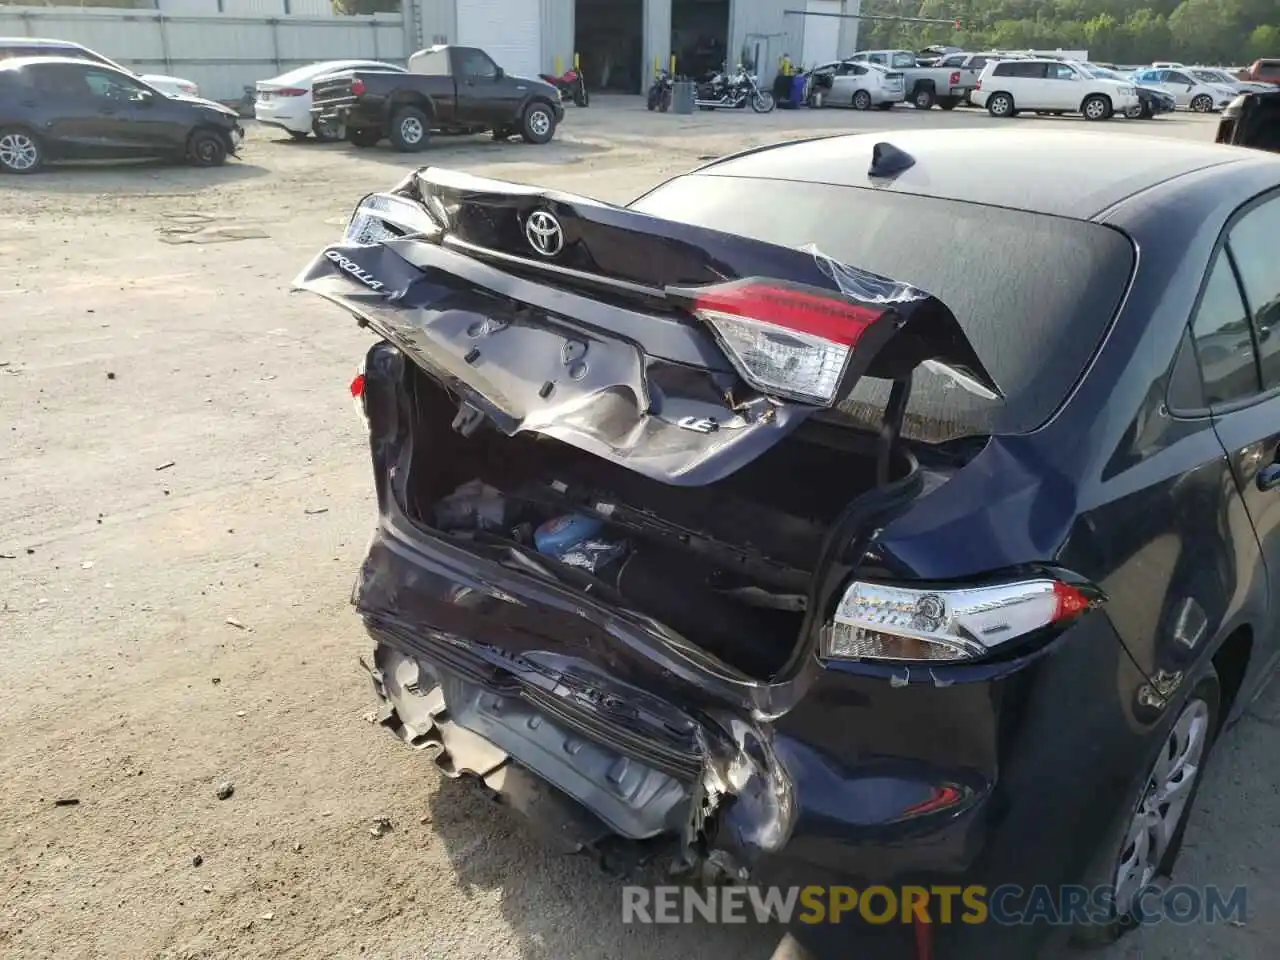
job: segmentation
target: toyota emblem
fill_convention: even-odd
[[[563,229],[558,221],[551,213],[544,211],[536,211],[528,217],[525,229],[526,237],[535,251],[546,257],[553,257],[560,253],[564,245]]]

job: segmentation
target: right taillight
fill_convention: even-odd
[[[355,410],[363,423],[368,427],[368,418],[365,406],[366,378],[364,361],[362,360],[353,379],[350,384],[350,392]]]
[[[830,659],[888,661],[963,661],[981,658],[1001,646],[1049,627],[1065,625],[1104,600],[1098,590],[1047,577],[973,586],[941,588],[912,586],[857,580],[848,587],[823,635],[822,654]]]
[[[679,292],[690,300],[692,312],[710,325],[725,351],[747,383],[764,393],[821,405],[834,404],[855,343],[884,312],[853,303],[835,293],[829,294],[819,288],[750,279]]]
[[[955,86],[959,85],[961,76],[960,71],[953,71],[950,75],[949,81],[951,86]]]
[[[980,79],[975,82],[974,91],[980,91],[981,89],[982,83]]]
[[[358,97],[363,96],[366,91],[366,85],[362,80],[356,79],[351,82],[350,88],[352,95]]]

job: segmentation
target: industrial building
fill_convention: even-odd
[[[674,54],[678,73],[699,77],[726,62],[730,68],[740,62],[757,72],[762,83],[771,83],[781,57],[787,53],[796,64],[813,65],[845,56],[857,50],[858,19],[861,0],[405,0],[413,6],[405,14],[418,45],[453,43],[484,48],[505,71],[522,76],[568,69],[577,54],[589,90],[643,93],[657,64],[666,65]]]

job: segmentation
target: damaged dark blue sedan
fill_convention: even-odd
[[[750,150],[666,182],[628,206],[427,167],[360,203],[342,240],[305,268],[296,285],[346,309],[377,337],[351,389],[369,432],[380,517],[353,598],[376,645],[374,677],[388,727],[413,746],[430,746],[447,775],[473,779],[561,841],[622,868],[665,856],[694,875],[752,883],[1107,890],[1086,924],[884,924],[878,956],[1030,956],[1055,933],[1097,942],[1131,926],[1140,896],[1171,870],[1214,737],[1257,694],[1276,660],[1280,549],[1280,262],[1267,250],[1280,229],[1280,157],[1225,146],[1060,132],[975,130],[836,137]],[[863,926],[814,924],[797,933],[818,954],[849,950]]]

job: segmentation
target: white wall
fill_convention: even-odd
[[[141,73],[171,74],[198,83],[202,95],[214,99],[239,99],[245,87],[294,67],[321,60],[353,58],[378,58],[403,63],[409,52],[401,14],[380,14],[370,17],[315,17],[269,14],[242,15],[188,13],[200,0],[176,0],[182,7],[158,12],[140,9],[57,7],[21,7],[0,5],[0,36],[39,36],[76,41]],[[284,0],[227,0],[226,4],[262,4]]]

